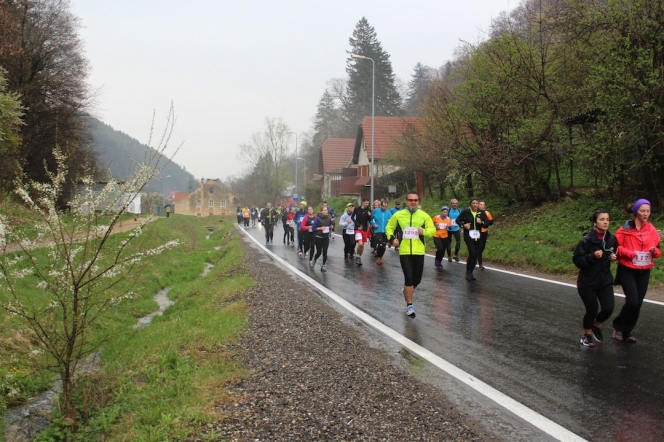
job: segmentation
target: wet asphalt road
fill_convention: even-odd
[[[275,231],[275,245],[266,246],[275,254],[392,329],[528,407],[583,438],[593,441],[616,441],[635,440],[643,442],[664,440],[664,385],[662,371],[664,364],[664,306],[644,304],[635,334],[639,341],[636,345],[610,340],[610,320],[603,328],[606,340],[591,350],[579,345],[583,307],[575,288],[517,276],[489,269],[474,272],[478,279],[471,283],[464,280],[465,264],[445,261],[443,270],[434,269],[432,257],[427,257],[422,284],[415,291],[414,302],[417,314],[415,319],[407,317],[401,289],[403,277],[397,255],[392,249],[386,252],[383,266],[377,266],[370,257],[370,247],[366,248],[362,267],[343,262],[343,240],[338,236],[330,242],[326,274],[320,272],[320,265],[310,270],[307,259],[299,258],[295,250],[282,244],[283,229],[279,226]],[[259,227],[246,231],[265,244],[263,230]],[[617,297],[615,316],[624,302],[623,298]]]

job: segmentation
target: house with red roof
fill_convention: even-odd
[[[400,167],[393,162],[389,164],[386,160],[394,157],[408,130],[421,130],[422,124],[416,117],[375,117],[374,123],[375,133],[375,139],[372,130],[372,123],[371,116],[366,116],[358,127],[356,139],[338,138],[330,138],[324,142],[321,151],[321,163],[320,167],[324,176],[324,182],[322,191],[323,199],[334,197],[346,196],[358,199],[370,196],[371,176],[372,138],[373,144],[375,198],[380,198],[392,193],[402,192],[393,181],[392,177],[394,173],[399,171]]]
[[[320,163],[319,168],[322,172],[323,178],[323,182],[321,191],[322,199],[325,200],[331,197],[338,197],[344,194],[352,193],[357,176],[356,168],[352,164],[352,159],[355,146],[355,139],[351,138],[328,138],[323,144],[321,148]],[[344,177],[351,178],[345,180]],[[347,183],[343,187],[342,183]]]

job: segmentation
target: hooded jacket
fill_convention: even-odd
[[[581,240],[577,245],[574,251],[572,261],[580,270],[577,279],[577,287],[581,289],[597,289],[613,284],[613,278],[610,267],[611,263],[610,259],[611,253],[616,251],[618,247],[617,238],[607,231],[603,239],[598,237],[596,231],[592,228]],[[593,253],[601,249],[604,252],[601,258],[596,258]]]
[[[617,230],[615,236],[618,243],[618,263],[622,266],[634,269],[645,270],[654,267],[654,259],[661,257],[660,243],[661,239],[659,234],[655,228],[651,223],[647,222],[637,231],[634,220],[627,220],[624,225]],[[654,247],[655,249],[649,260],[649,264],[643,265],[639,265],[639,259],[648,254],[649,250]]]

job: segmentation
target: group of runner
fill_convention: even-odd
[[[434,267],[441,270],[446,255],[449,262],[459,261],[460,241],[462,236],[468,252],[465,280],[475,281],[474,268],[484,269],[482,256],[488,239],[488,228],[493,224],[493,217],[482,200],[473,197],[468,208],[461,210],[457,199],[453,199],[433,218],[421,209],[418,193],[408,193],[404,209],[397,200],[390,209],[386,200],[376,200],[371,208],[369,199],[364,199],[358,207],[350,201],[337,221],[342,231],[345,262],[361,266],[366,243],[370,244],[376,265],[382,265],[386,248],[394,247],[398,253],[404,277],[403,295],[406,303],[406,314],[414,317],[413,295],[422,278],[425,253],[425,238],[433,238],[436,249]],[[593,226],[577,245],[573,254],[573,262],[579,269],[577,289],[586,310],[583,320],[583,333],[579,343],[586,347],[593,347],[604,339],[600,326],[612,315],[614,308],[613,285],[621,284],[625,297],[625,304],[613,323],[613,339],[630,343],[637,342],[632,332],[637,322],[642,304],[648,287],[650,272],[656,258],[661,256],[659,233],[649,221],[651,208],[649,200],[639,199],[628,208],[633,217],[612,235],[609,231],[610,218],[607,210],[598,209],[590,217]],[[318,214],[302,200],[298,207],[273,208],[269,202],[263,210],[238,208],[238,223],[248,227],[250,219],[258,219],[265,228],[266,245],[273,244],[274,226],[281,220],[284,229],[283,244],[297,249],[298,257],[307,258],[312,269],[320,262],[320,271],[325,272],[330,238],[334,239],[334,231],[338,216],[324,201]],[[614,279],[610,266],[615,260],[619,264]]]
[[[367,198],[358,206],[351,202],[346,205],[346,209],[337,220],[337,214],[324,201],[318,213],[304,201],[299,202],[299,208],[291,207],[272,208],[269,202],[259,215],[260,223],[265,227],[266,245],[273,244],[273,228],[280,219],[284,229],[283,244],[297,249],[298,256],[308,258],[310,268],[315,268],[319,263],[321,272],[326,272],[327,255],[330,239],[334,239],[334,231],[337,221],[341,229],[344,247],[344,261],[361,267],[366,244],[371,248],[371,254],[377,265],[382,265],[386,249],[393,247],[399,254],[404,277],[403,295],[406,302],[406,314],[414,316],[413,295],[422,278],[426,246],[424,237],[433,238],[436,249],[435,269],[443,269],[442,261],[447,253],[448,262],[459,261],[460,239],[462,234],[470,255],[466,267],[466,280],[474,281],[473,272],[477,264],[482,271],[482,255],[488,236],[488,227],[494,222],[491,214],[486,210],[484,202],[473,198],[468,209],[460,210],[456,199],[451,199],[450,206],[443,206],[439,214],[432,219],[421,207],[417,193],[409,193],[406,199],[406,207],[402,208],[398,200],[390,209],[386,200],[376,200],[371,208]],[[452,240],[456,241],[452,255]]]
[[[625,298],[625,302],[619,314],[614,318],[612,338],[616,340],[631,343],[637,342],[632,332],[637,323],[641,307],[648,288],[650,271],[654,266],[654,259],[661,257],[660,243],[661,239],[659,232],[649,221],[651,213],[651,203],[645,199],[639,199],[629,206],[627,210],[633,218],[625,222],[613,235],[609,232],[610,216],[608,211],[601,209],[596,210],[589,218],[593,226],[577,245],[573,254],[573,262],[579,269],[577,281],[577,289],[586,311],[582,321],[583,333],[580,340],[581,345],[591,348],[595,347],[595,342],[601,342],[605,339],[600,326],[610,318],[614,310],[614,285],[621,285]],[[611,271],[611,263],[617,261],[615,280]]]

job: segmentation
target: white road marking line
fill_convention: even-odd
[[[423,347],[415,343],[359,309],[287,262],[262,244],[247,232],[242,231],[257,245],[262,248],[275,260],[290,271],[296,274],[329,298],[364,322],[414,353],[425,359],[437,367],[503,407],[559,441],[584,441],[586,440],[499,391],[445,360]]]

